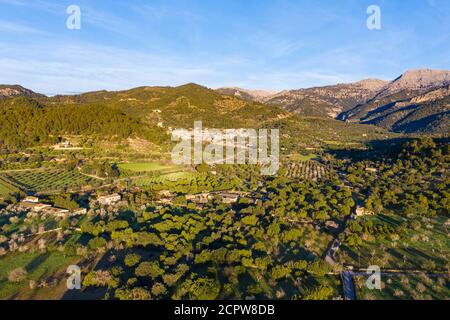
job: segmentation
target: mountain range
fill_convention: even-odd
[[[373,124],[393,131],[409,133],[419,132],[434,133],[449,133],[450,129],[449,115],[450,113],[450,71],[425,70],[407,71],[402,75],[385,86],[371,98],[365,102],[357,105],[350,109],[345,111],[338,116],[337,119],[346,121]]]
[[[280,140],[283,150],[287,151],[300,148],[317,148],[350,144],[354,145],[376,139],[383,139],[390,135],[387,131],[372,125],[354,124],[327,118],[306,118],[287,111],[279,107],[242,99],[238,97],[222,94],[216,91],[196,84],[191,83],[176,87],[141,87],[120,91],[98,91],[75,95],[64,95],[49,97],[29,94],[27,90],[23,95],[11,95],[0,98],[0,149],[18,150],[55,143],[60,136],[75,135],[110,141],[122,141],[132,138],[140,138],[166,149],[171,143],[170,133],[176,128],[192,128],[195,121],[201,120],[206,128],[279,128],[282,133]]]
[[[45,97],[44,95],[36,93],[29,89],[27,89],[19,85],[0,85],[0,98],[19,96],[24,96],[34,98],[41,98]]]
[[[45,134],[57,135],[64,131],[81,134],[85,132],[91,133],[114,134],[114,128],[121,132],[120,136],[139,135],[151,137],[150,141],[157,143],[167,139],[164,135],[173,128],[191,128],[195,120],[202,120],[206,127],[243,127],[259,128],[270,123],[272,127],[289,128],[288,132],[303,141],[305,145],[315,142],[352,138],[383,133],[387,130],[402,133],[417,133],[448,134],[450,130],[450,71],[422,69],[408,71],[392,81],[369,79],[347,84],[274,92],[233,88],[222,88],[214,90],[193,83],[175,87],[142,87],[121,91],[98,91],[75,95],[63,95],[47,97],[18,85],[0,85],[0,110],[7,121],[3,121],[4,138],[0,137],[0,142],[8,142],[10,146],[26,146],[46,140]],[[13,122],[17,118],[24,119],[23,130],[19,130],[20,125]],[[372,126],[381,127],[378,133]],[[106,112],[95,115],[100,109]]]
[[[392,131],[410,133],[446,133],[450,131],[448,118],[450,109],[448,87],[450,83],[450,71],[444,70],[419,69],[407,71],[397,78],[391,81],[387,81],[376,79],[367,79],[353,83],[284,91],[273,94],[266,92],[262,95],[259,91],[254,91],[236,88],[224,88],[216,89],[221,93],[239,96],[247,100],[257,101],[281,107],[287,111],[296,113],[302,116],[330,118],[357,123],[367,123],[376,125]]]

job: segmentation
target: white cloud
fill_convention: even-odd
[[[116,90],[143,85],[176,85],[194,81],[202,83],[202,79],[209,79],[218,77],[213,64],[191,64],[177,57],[162,55],[154,55],[131,50],[88,44],[62,44],[50,46],[33,45],[27,46],[19,46],[2,43],[0,47],[0,83],[18,83],[40,92],[55,94],[60,92],[85,91],[104,89]]]
[[[36,34],[34,35],[40,34],[42,35],[46,33],[40,30],[23,24],[14,23],[6,21],[0,20],[0,32],[10,33],[29,34]]]

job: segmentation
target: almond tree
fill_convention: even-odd
[[[22,281],[26,279],[27,273],[27,272],[24,268],[20,267],[11,271],[8,275],[8,281],[17,283]]]

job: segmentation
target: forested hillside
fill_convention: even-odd
[[[107,107],[97,104],[86,104],[57,107],[45,107],[36,101],[23,97],[19,97],[0,101],[0,118],[2,122],[0,129],[0,146],[12,149],[19,149],[31,146],[57,142],[59,135],[68,134],[83,134],[124,138],[132,136],[142,136],[154,141],[158,140],[164,134],[159,130],[146,126],[138,119],[126,114],[116,107]]]
[[[202,121],[205,128],[282,128],[282,139],[285,145],[295,146],[320,146],[329,142],[360,142],[384,136],[384,131],[371,126],[347,124],[333,120],[302,118],[279,108],[224,95],[195,84],[188,84],[180,87],[144,87],[123,91],[113,92],[101,91],[72,96],[41,97],[37,99],[20,96],[0,100],[0,118],[3,124],[0,130],[0,144],[6,149],[18,149],[57,142],[60,135],[85,135],[107,140],[111,138],[123,139],[131,137],[144,139],[158,145],[170,142],[170,131],[177,128],[192,128],[195,121]]]

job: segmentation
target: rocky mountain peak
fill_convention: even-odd
[[[30,90],[19,85],[0,85],[0,97],[4,97],[23,96],[32,97],[43,96],[41,95],[36,93],[31,90]]]
[[[369,78],[369,79],[362,80],[354,83],[354,85],[355,85],[369,91],[378,91],[388,84],[388,81],[386,81],[378,79],[373,78]]]
[[[216,89],[216,91],[223,94],[232,95],[236,96],[236,97],[251,101],[263,102],[277,93],[276,91],[254,90],[245,89],[237,87],[226,87],[222,88]]]
[[[385,96],[389,95],[405,90],[427,90],[444,86],[450,84],[450,71],[448,70],[417,69],[415,70],[409,70],[404,73],[393,81],[386,85],[385,89],[380,92],[379,96]]]

